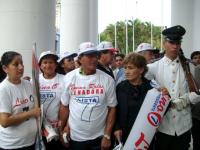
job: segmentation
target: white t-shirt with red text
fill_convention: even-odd
[[[64,75],[58,74],[53,78],[51,79],[45,79],[43,75],[44,74],[40,74],[39,78],[40,86],[40,96],[41,104],[43,104],[43,114],[44,120],[48,122],[48,124],[51,124],[54,129],[58,128],[58,116],[60,103],[61,99],[61,95],[64,89]]]
[[[65,90],[64,88],[65,94],[61,97],[62,104],[66,106],[69,105],[70,112],[69,117],[70,135],[72,140],[79,141],[84,141],[91,140],[103,135],[108,111],[108,107],[115,107],[117,104],[115,89],[115,85],[114,80],[110,76],[103,72],[97,69],[95,74],[91,75],[83,75],[79,73],[80,69],[79,68],[69,73],[65,76]]]
[[[21,80],[21,83],[16,85],[9,82],[7,78],[1,82],[0,87],[0,113],[8,113],[12,115],[13,116],[19,113],[30,110],[34,107],[34,100],[32,94],[32,86],[30,82],[25,80]],[[29,118],[29,119],[17,125],[10,126],[6,128],[5,128],[0,125],[0,147],[4,149],[15,149],[23,147],[26,147],[34,144],[36,136],[37,129],[36,120],[35,118]]]

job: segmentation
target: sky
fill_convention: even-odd
[[[122,20],[129,19],[133,19],[137,18],[141,20],[142,21],[146,21],[151,22],[155,25],[157,25],[170,26],[171,22],[171,9],[170,4],[171,6],[171,0],[98,0],[98,13],[99,23],[98,31],[99,33],[103,31],[106,27],[108,25],[117,21]]]

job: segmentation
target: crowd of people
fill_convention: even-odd
[[[192,52],[190,60],[184,57],[181,49],[182,38],[186,31],[182,26],[178,25],[165,29],[162,33],[164,37],[163,41],[164,55],[160,55],[158,49],[154,49],[149,43],[142,43],[137,47],[136,51],[125,55],[120,53],[113,47],[111,42],[105,41],[96,46],[90,42],[81,43],[77,53],[72,53],[67,51],[59,55],[59,56],[50,51],[41,52],[38,63],[40,69],[39,84],[41,109],[37,107],[34,97],[33,88],[31,79],[27,77],[23,77],[24,67],[22,57],[19,53],[12,51],[5,52],[1,57],[0,104],[0,150],[35,150],[38,124],[36,120],[42,116],[42,137],[46,150],[113,150],[115,143],[125,143],[142,105],[147,93],[154,87],[151,83],[152,79],[160,87],[156,89],[163,94],[167,94],[171,97],[171,102],[151,142],[149,147],[144,149],[155,150],[188,150],[191,143],[191,135],[193,139],[193,150],[199,150],[200,146],[200,51],[196,51]]]

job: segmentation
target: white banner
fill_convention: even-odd
[[[162,95],[157,89],[153,88],[154,89],[149,90],[140,109],[140,110],[133,126],[125,144],[123,150],[147,150],[153,138],[157,128],[158,128],[161,122],[163,116],[168,105],[170,101],[170,97],[167,95]]]

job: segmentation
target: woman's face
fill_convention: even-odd
[[[3,66],[4,71],[7,73],[8,77],[13,79],[15,80],[19,80],[23,75],[24,71],[24,67],[22,59],[22,56],[18,55],[16,55],[13,59],[7,66]]]
[[[138,68],[134,65],[130,63],[129,63],[125,65],[124,64],[125,72],[126,79],[130,81],[131,82],[137,81],[137,80],[141,78],[142,73],[144,72],[144,68]]]
[[[51,76],[55,74],[56,66],[57,66],[55,60],[53,58],[49,57],[50,58],[43,58],[41,61],[40,68],[44,75]]]
[[[64,58],[62,65],[61,64],[62,68],[66,71],[64,72],[68,72],[71,71],[75,69],[75,65],[74,58],[72,57],[68,58]]]

